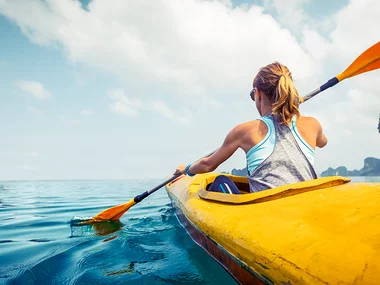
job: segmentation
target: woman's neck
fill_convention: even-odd
[[[261,98],[259,105],[261,106],[258,106],[259,112],[262,115],[260,116],[264,116],[272,113],[272,103],[265,93],[263,92],[261,92],[260,95],[261,95],[260,100]]]
[[[261,116],[265,116],[272,113],[272,106],[264,105],[263,105],[261,109]]]

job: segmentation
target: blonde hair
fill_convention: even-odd
[[[258,89],[260,91],[264,92],[272,104],[272,114],[278,115],[282,117],[282,123],[289,125],[294,115],[298,117],[300,116],[299,108],[299,104],[303,102],[303,98],[299,94],[293,83],[291,73],[287,67],[277,62],[275,62],[264,67],[262,67],[254,79],[253,83],[253,87]]]

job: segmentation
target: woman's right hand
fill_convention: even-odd
[[[173,174],[173,175],[186,174],[186,164],[182,164],[178,166]]]

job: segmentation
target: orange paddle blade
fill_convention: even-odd
[[[91,219],[90,223],[108,220],[117,220],[130,208],[137,203],[133,199],[128,202],[124,204],[121,204],[105,210],[95,216]]]
[[[378,42],[360,55],[346,70],[337,76],[336,76],[339,81],[341,81],[347,78],[352,77],[365,72],[380,68],[380,42]]]

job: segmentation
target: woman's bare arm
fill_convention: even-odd
[[[239,148],[240,144],[240,138],[242,137],[242,133],[244,133],[243,128],[241,124],[230,131],[226,137],[221,147],[208,157],[202,159],[191,165],[189,169],[189,173],[196,174],[210,172],[216,169],[219,165],[225,161]],[[174,174],[178,174],[181,173],[185,174],[186,165],[182,163],[176,170]]]
[[[316,146],[320,148],[323,148],[327,143],[328,142],[327,138],[323,132],[321,124],[317,121],[318,123],[318,133],[316,142]]]

